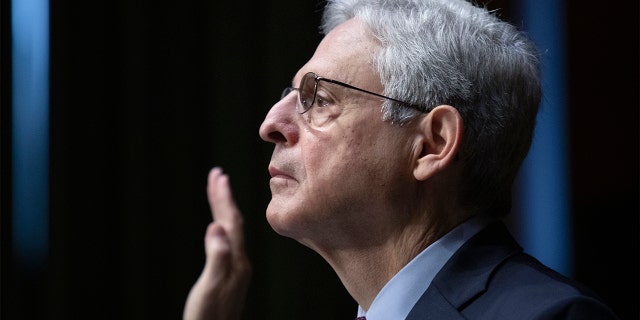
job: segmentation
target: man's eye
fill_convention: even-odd
[[[317,98],[316,96],[315,107],[321,107],[319,108],[325,107],[329,105],[329,102],[323,98],[318,96]]]

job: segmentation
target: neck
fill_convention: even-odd
[[[344,248],[325,250],[317,250],[332,267],[350,294],[364,310],[368,310],[375,298],[388,281],[423,250],[451,229],[453,226],[438,227],[443,224],[428,223],[417,223],[403,226],[396,232],[391,233],[382,238],[378,237],[375,243],[366,244]]]

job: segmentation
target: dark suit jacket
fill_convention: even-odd
[[[509,233],[505,225],[498,221],[486,227],[473,237],[458,250],[435,277],[431,284],[410,312],[407,320],[430,319],[476,319],[499,320],[551,319],[617,319],[615,315],[594,295],[577,283],[550,269],[528,254],[523,253],[522,249]]]

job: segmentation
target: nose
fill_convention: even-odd
[[[291,93],[276,103],[269,111],[260,127],[259,132],[260,137],[265,141],[274,143],[295,144],[299,138],[299,128],[296,122],[297,112],[295,111],[295,107],[297,92],[291,92]]]

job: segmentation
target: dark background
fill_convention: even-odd
[[[51,0],[50,190],[49,259],[41,269],[24,268],[11,257],[10,124],[10,32],[9,1],[1,2],[2,86],[2,169],[2,270],[1,319],[179,319],[188,292],[204,264],[202,236],[210,218],[205,193],[207,171],[216,164],[230,174],[236,199],[245,215],[248,251],[255,268],[244,317],[252,319],[353,319],[357,307],[327,264],[319,256],[294,241],[277,236],[267,224],[263,213],[269,198],[267,165],[272,147],[257,136],[259,124],[297,69],[308,59],[321,38],[317,28],[322,5],[315,1],[274,0],[261,2],[194,0],[175,1],[81,0]],[[575,277],[601,295],[623,319],[639,319],[638,156],[638,2],[611,7],[585,5],[584,1],[568,0],[566,6],[571,186]],[[502,8],[501,16],[518,24],[513,4],[507,1],[490,1],[489,8]]]

